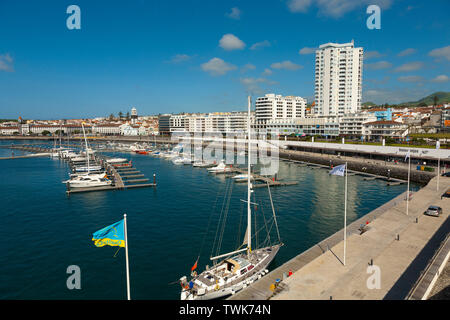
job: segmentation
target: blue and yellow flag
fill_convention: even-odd
[[[106,245],[112,246],[116,246],[125,247],[124,226],[124,220],[122,220],[95,232],[92,239],[97,247],[102,247]]]

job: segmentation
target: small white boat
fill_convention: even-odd
[[[71,161],[76,162],[78,162],[87,161],[87,157],[81,156],[82,157],[78,156],[77,157],[73,157],[72,156]]]
[[[248,179],[248,174],[238,174],[240,175],[233,176],[232,179],[233,179],[237,182],[243,181],[247,181]],[[253,180],[254,179],[253,176],[250,176],[250,180]]]
[[[106,160],[107,163],[112,163],[110,164],[117,163],[121,163],[126,162],[129,160],[125,158],[114,158]]]
[[[225,172],[230,172],[231,170],[231,168],[226,166],[223,160],[219,163],[219,165],[218,166],[206,169],[209,170],[207,171],[212,173]]]
[[[97,165],[95,166],[83,166],[75,167],[75,171],[78,172],[89,172],[98,171],[102,170],[102,167]]]
[[[62,182],[68,184],[69,183],[70,188],[94,187],[106,186],[111,185],[112,182],[109,179],[105,178],[96,177],[88,176],[82,176]]]
[[[184,164],[184,159],[180,157],[176,157],[171,160],[174,164],[179,165]]]
[[[80,173],[76,173],[70,174],[70,176],[71,180],[80,177],[86,177],[86,176],[94,178],[107,178],[107,173],[105,172],[98,173],[88,172],[84,172]],[[68,182],[66,181],[62,182],[64,183]]]

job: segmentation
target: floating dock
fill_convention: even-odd
[[[258,188],[267,187],[268,184],[270,187],[285,186],[295,185],[299,183],[296,181],[283,181],[277,180],[274,178],[267,177],[262,175],[259,175],[255,173],[250,174],[253,178],[253,188]],[[209,173],[216,174],[247,174],[247,170],[236,167],[232,167],[227,171],[211,172]],[[246,181],[239,181],[239,183],[246,183]]]

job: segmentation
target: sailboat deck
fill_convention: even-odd
[[[250,260],[251,264],[256,267],[253,268],[243,276],[239,277],[231,282],[220,287],[224,288],[236,285],[260,272],[268,267],[278,252],[280,245],[270,247],[266,248],[258,249],[252,252]],[[211,268],[210,270],[203,272],[197,276],[194,280],[200,281],[204,284],[209,287],[215,285],[220,278],[215,275]],[[235,257],[240,257],[247,260],[247,255],[244,253]],[[265,263],[257,265],[265,256],[266,258]],[[234,274],[230,273],[230,277]],[[268,251],[270,253],[267,255]]]

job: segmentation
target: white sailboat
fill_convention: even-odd
[[[247,177],[248,181],[247,198],[247,217],[247,227],[245,236],[241,246],[234,251],[209,258],[215,262],[214,266],[198,274],[193,271],[189,282],[186,276],[180,278],[180,283],[182,287],[181,294],[181,300],[206,300],[222,298],[236,293],[268,273],[268,267],[278,252],[282,244],[280,238],[274,210],[273,211],[273,217],[278,236],[278,244],[255,249],[252,246],[252,216],[251,203],[252,185],[250,179],[251,175],[250,128],[250,108],[251,102],[249,96],[248,101],[248,172]],[[197,267],[198,258],[197,261],[192,269],[193,270]],[[271,202],[270,187],[268,187]]]
[[[87,166],[79,166],[75,167],[75,175],[72,175],[70,180],[64,181],[62,183],[68,183],[71,188],[82,187],[94,187],[111,185],[112,182],[107,178],[105,172],[101,172],[98,174],[91,174],[94,172],[101,171],[103,167],[98,165],[92,166],[90,164],[90,160],[89,149],[87,141],[84,126],[82,122],[82,126],[85,142],[85,152],[86,156],[85,160],[87,160]],[[78,173],[81,172],[81,174]]]
[[[69,183],[70,188],[92,187],[107,186],[112,184],[111,180],[107,179],[105,174],[104,173],[100,175],[82,175],[63,182],[63,183]]]

